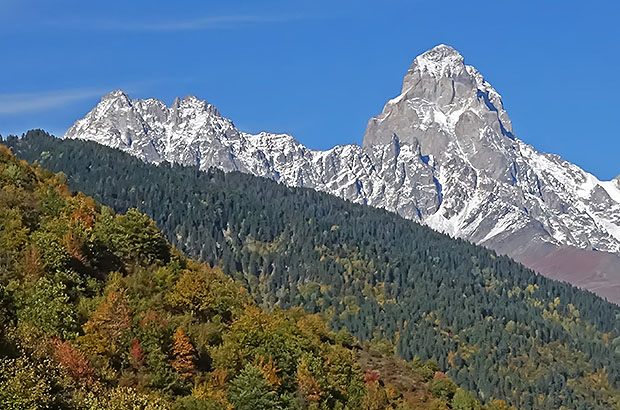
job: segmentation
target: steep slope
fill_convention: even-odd
[[[481,408],[480,402],[449,380],[433,381],[436,363],[408,363],[378,352],[372,343],[363,349],[347,331],[331,332],[317,315],[309,315],[299,310],[266,312],[258,309],[242,286],[216,268],[189,260],[171,246],[149,218],[133,209],[121,217],[82,194],[71,195],[66,185],[55,174],[18,160],[0,145],[0,359],[0,409],[48,409],[89,410],[112,409],[177,410],[273,409],[294,410],[309,408],[334,409],[380,408],[421,409],[457,407],[466,402]],[[506,409],[505,402],[497,401],[483,407],[488,410]]]
[[[67,174],[71,188],[84,191],[121,212],[135,206],[153,218],[175,245],[207,262],[222,265],[225,272],[246,283],[251,294],[266,308],[299,306],[310,312],[323,312],[335,330],[344,327],[361,340],[373,340],[405,358],[433,359],[460,385],[476,392],[481,398],[500,397],[526,409],[604,409],[615,408],[620,401],[617,390],[620,380],[620,308],[590,293],[537,275],[515,262],[488,249],[457,240],[383,210],[355,204],[315,190],[289,187],[267,179],[236,172],[208,171],[164,163],[157,166],[93,142],[57,139],[35,130],[21,139],[7,141],[18,156]]]
[[[211,105],[192,96],[175,100],[170,107],[155,99],[132,100],[121,91],[110,92],[94,109],[67,131],[65,138],[92,140],[130,153],[148,162],[167,161],[197,166],[204,170],[214,167],[228,171],[235,170],[280,181],[288,185],[314,188],[352,201],[386,209],[456,237],[467,239],[509,255],[550,276],[565,279],[598,292],[616,302],[620,301],[620,268],[617,255],[620,251],[620,188],[617,181],[603,181],[554,155],[540,153],[514,136],[511,123],[502,105],[500,96],[475,68],[464,64],[463,57],[451,47],[440,45],[416,58],[405,76],[401,94],[387,103],[382,113],[369,121],[362,148],[356,145],[338,146],[326,152],[306,148],[289,135],[265,133],[253,135],[239,131]],[[581,255],[590,261],[587,272],[577,270],[570,257],[564,255]]]
[[[401,95],[387,103],[382,113],[369,121],[364,140],[364,147],[386,144],[396,137],[403,143],[420,147],[420,153],[433,161],[441,206],[422,220],[431,227],[463,237],[508,254],[551,277],[563,279],[598,292],[616,302],[620,301],[620,204],[620,191],[613,181],[603,182],[557,156],[538,153],[530,146],[515,138],[510,121],[498,93],[488,84],[474,67],[465,65],[462,56],[449,46],[438,46],[415,60],[405,77]]]

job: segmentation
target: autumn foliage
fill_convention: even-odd
[[[96,347],[95,351],[102,352],[116,352],[121,338],[131,327],[131,313],[126,300],[123,289],[109,292],[105,300],[99,304],[95,311],[83,327],[85,334],[84,339],[90,345]]]
[[[130,359],[132,367],[138,369],[142,367],[146,356],[141,346],[137,337],[133,337],[130,353]]]
[[[371,370],[367,370],[364,375],[365,381],[366,384],[370,384],[378,381],[379,380],[378,375],[375,371]]]
[[[174,343],[172,349],[174,359],[172,363],[173,368],[183,377],[188,378],[194,375],[195,371],[194,360],[195,362],[195,352],[190,340],[181,327],[178,327],[174,335]]]
[[[296,381],[299,387],[299,390],[302,396],[311,402],[317,403],[320,401],[323,394],[321,387],[317,379],[312,374],[309,368],[308,363],[303,357],[297,368]]]
[[[94,371],[90,366],[88,361],[84,353],[72,346],[69,342],[61,340],[57,338],[52,341],[53,355],[54,359],[63,367],[66,369],[72,378],[79,382],[90,384],[94,381]]]

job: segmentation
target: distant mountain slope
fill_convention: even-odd
[[[620,189],[617,181],[603,181],[554,155],[540,153],[516,137],[500,96],[475,68],[465,64],[462,56],[451,47],[440,45],[416,58],[404,78],[401,94],[387,103],[382,113],[369,121],[362,147],[355,145],[338,146],[328,151],[319,151],[306,148],[289,135],[266,133],[254,135],[238,131],[232,121],[221,116],[213,106],[192,96],[176,100],[169,107],[157,99],[132,100],[120,90],[110,93],[90,112],[67,131],[64,138],[92,140],[131,153],[148,162],[168,161],[207,169],[213,166],[226,171],[236,170],[281,181],[288,185],[315,188],[355,202],[387,209],[407,218],[417,220],[437,230],[481,244],[513,257],[549,276],[561,278],[620,302]],[[564,255],[584,255],[591,271],[577,271],[572,264],[573,259]]]
[[[388,340],[403,358],[435,359],[459,385],[477,393],[482,398],[501,397],[525,409],[611,409],[620,404],[620,308],[590,293],[537,275],[511,260],[485,248],[454,239],[383,210],[357,205],[314,190],[288,187],[273,181],[237,172],[207,171],[163,163],[157,167],[96,143],[77,140],[59,140],[39,132],[30,132],[24,138],[7,141],[17,156],[67,174],[71,189],[81,190],[121,212],[135,206],[153,218],[175,245],[202,260],[223,265],[226,272],[247,283],[251,293],[264,306],[301,307],[311,312],[323,312],[335,330],[344,326],[362,340]]]

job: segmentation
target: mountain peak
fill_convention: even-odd
[[[114,90],[103,96],[99,104],[94,109],[102,112],[106,112],[110,110],[110,109],[114,110],[120,108],[128,108],[133,105],[132,101],[128,94],[118,88],[117,90]]]
[[[111,91],[102,97],[102,101],[109,100],[123,99],[128,100],[130,101],[130,97],[123,90],[119,89]]]
[[[404,78],[400,96],[388,101],[382,113],[370,120],[363,141],[364,146],[389,143],[395,133],[403,144],[421,144],[424,154],[441,155],[453,141],[457,147],[463,147],[469,154],[479,156],[481,169],[488,169],[488,158],[481,158],[491,155],[490,151],[494,152],[493,157],[499,168],[506,166],[502,152],[493,148],[485,142],[492,138],[497,147],[511,144],[514,137],[510,120],[503,107],[501,97],[474,67],[465,65],[464,58],[458,51],[448,45],[440,44],[415,58]],[[480,130],[490,130],[485,134]]]
[[[174,101],[170,108],[179,110],[179,109],[192,111],[193,112],[204,112],[208,113],[217,117],[221,117],[220,112],[216,108],[216,107],[210,104],[206,101],[199,98],[193,95],[188,95],[182,98],[177,97]]]
[[[462,55],[453,47],[445,44],[440,44],[422,53],[418,58],[438,61],[443,60],[447,58],[458,58],[463,59]]]
[[[409,71],[419,70],[418,71],[426,72],[435,77],[448,77],[463,71],[465,67],[463,57],[457,50],[450,46],[444,44],[440,44],[418,56],[414,61]]]
[[[178,97],[175,98],[175,103],[196,104],[204,104],[207,102],[205,101],[200,99],[194,95],[189,94],[182,98]]]

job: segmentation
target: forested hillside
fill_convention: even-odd
[[[331,332],[318,315],[305,314],[301,309],[264,311],[257,307],[246,290],[218,268],[187,259],[169,243],[150,218],[133,209],[121,216],[82,194],[72,195],[60,177],[16,159],[4,146],[0,148],[0,409],[21,410],[45,409],[124,410],[147,409],[207,410],[338,409],[481,409],[481,404],[472,394],[456,387],[431,361],[408,364],[381,353],[381,344],[362,349],[347,331]],[[508,408],[501,400],[483,407],[488,410]]]
[[[267,180],[237,173],[205,172],[173,165],[147,165],[132,157],[94,143],[58,140],[35,130],[21,139],[9,138],[8,145],[20,157],[66,175],[70,189],[82,191],[122,213],[135,206],[155,220],[171,242],[192,256],[223,267],[225,273],[246,284],[252,297],[264,308],[301,306],[308,313],[322,313],[333,329],[347,328],[355,337],[395,351],[405,359],[435,360],[460,386],[475,392],[484,402],[498,396],[517,406],[529,409],[601,409],[620,408],[620,308],[589,293],[539,276],[511,260],[486,249],[441,234],[387,212],[346,202],[308,189],[292,189]]]

